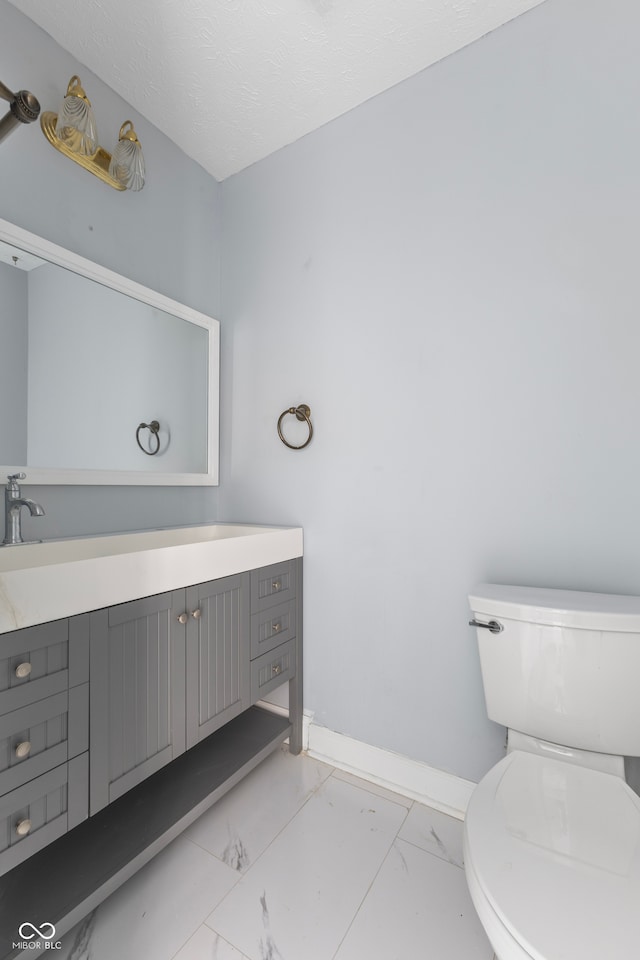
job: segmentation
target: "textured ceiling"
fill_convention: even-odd
[[[220,181],[300,137],[535,6],[544,0],[45,0],[9,0],[51,35],[59,44],[90,69]]]

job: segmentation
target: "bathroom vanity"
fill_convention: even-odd
[[[21,956],[19,924],[54,924],[58,940],[288,737],[291,752],[300,752],[302,735],[302,533],[301,529],[216,524],[19,546],[0,550],[0,958]],[[256,704],[285,681],[289,686],[289,716]]]
[[[201,486],[218,484],[219,374],[219,322],[0,219],[0,287],[16,359],[0,387],[0,407],[12,413],[0,421],[1,476],[8,475],[4,548],[0,548],[0,960],[47,951],[56,941],[34,948],[36,932],[52,930],[58,940],[288,737],[291,752],[299,753],[302,741],[302,530],[294,528],[215,524],[36,543],[21,543],[20,509],[41,517],[48,508],[22,496],[17,480],[35,484]],[[289,713],[261,705],[262,699],[283,682],[289,686]]]

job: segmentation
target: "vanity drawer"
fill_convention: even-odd
[[[5,873],[30,856],[65,833],[70,827],[70,803],[75,804],[73,797],[75,785],[70,782],[70,764],[65,763],[0,798],[0,875]],[[79,818],[75,815],[75,822],[79,822]],[[72,769],[72,776],[76,775]]]
[[[295,675],[296,667],[296,646],[294,640],[290,640],[251,662],[251,701],[254,703],[284,682],[289,680]]]
[[[0,714],[4,714],[67,689],[68,685],[68,620],[61,620],[11,632],[0,637]]]
[[[88,684],[84,684],[22,708],[0,717],[0,795],[4,795],[88,749]]]
[[[296,564],[294,560],[290,560],[260,568],[251,572],[251,610],[252,614],[294,598],[296,594],[296,584],[295,579]]]
[[[251,655],[252,660],[296,636],[296,600],[291,601],[272,606],[261,612],[253,615],[251,619]]]
[[[0,798],[0,876],[5,873],[86,819],[88,815],[88,753],[84,753],[44,774]]]
[[[69,619],[62,619],[0,635],[0,716],[89,681],[89,615],[83,614]]]

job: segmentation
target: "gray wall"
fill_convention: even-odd
[[[549,0],[533,11],[223,184],[223,435],[221,499],[224,515],[246,520],[300,523],[305,529],[305,703],[327,727],[472,779],[480,777],[502,752],[503,730],[486,720],[474,634],[468,626],[467,591],[479,580],[640,594],[640,406],[637,238],[640,219],[640,128],[638,117],[640,11],[635,0]],[[292,453],[277,440],[276,421],[282,409],[308,402],[317,433],[308,449]]]
[[[0,80],[13,89],[29,89],[38,97],[43,110],[57,110],[70,76],[78,72],[95,110],[100,143],[109,151],[116,143],[119,126],[131,118],[144,148],[148,180],[141,193],[118,193],[55,151],[46,141],[37,123],[16,130],[0,146],[0,216],[132,279],[214,317],[219,315],[220,299],[219,265],[220,261],[219,185],[147,121],[5,0],[0,0]],[[38,520],[38,536],[49,537],[204,521],[216,518],[217,489],[203,488],[30,487],[28,492],[44,505],[48,515]],[[6,111],[0,100],[0,116]],[[1,403],[0,416],[7,410]]]

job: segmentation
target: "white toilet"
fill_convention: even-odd
[[[640,956],[640,797],[625,783],[624,757],[640,757],[640,598],[487,584],[476,586],[469,599],[477,634],[488,716],[508,728],[507,756],[496,764],[475,788],[465,817],[464,844],[465,873],[473,903],[499,960],[629,960]]]

